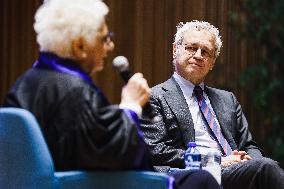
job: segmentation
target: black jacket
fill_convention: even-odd
[[[116,105],[109,105],[102,94],[82,79],[71,75],[46,69],[32,68],[19,78],[8,94],[4,102],[4,106],[9,106],[23,108],[28,110],[34,114],[40,126],[52,155],[57,170],[84,169],[141,169],[148,168],[146,158],[146,146],[141,136],[139,135],[136,123],[130,118]]]

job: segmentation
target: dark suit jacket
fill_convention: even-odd
[[[8,94],[5,100],[4,106],[12,106],[27,109],[35,115],[40,125],[52,155],[57,170],[84,169],[133,169],[146,168],[146,145],[143,139],[139,134],[136,123],[130,118],[116,105],[111,105],[106,101],[101,93],[84,80],[75,76],[51,70],[32,68],[19,78]]]
[[[174,78],[173,77],[163,83],[152,88],[150,103],[162,119],[154,124],[146,120],[141,120],[142,131],[144,132],[145,140],[151,151],[153,164],[157,166],[166,166],[163,168],[158,168],[159,171],[166,171],[168,167],[167,166],[180,168],[184,168],[184,162],[183,157],[188,141],[195,141],[195,133],[193,121],[185,99],[181,90]],[[248,123],[242,111],[241,107],[233,93],[209,87],[205,87],[205,91],[209,98],[221,127],[222,132],[233,150],[235,149],[245,151],[254,158],[258,158],[262,157],[260,150],[252,139],[252,137],[248,129]]]

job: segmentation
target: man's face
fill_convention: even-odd
[[[113,41],[109,38],[108,34],[109,34],[108,28],[106,24],[103,24],[102,28],[99,31],[99,33],[96,38],[94,42],[94,45],[88,46],[87,51],[87,57],[85,61],[85,65],[86,63],[89,67],[89,74],[91,75],[98,71],[99,71],[103,70],[104,66],[104,60],[107,56],[108,52],[112,51],[114,47],[114,45]]]
[[[189,30],[184,34],[184,38],[182,44],[178,45],[174,44],[173,49],[173,54],[175,61],[175,70],[179,75],[197,85],[204,81],[205,78],[208,73],[213,67],[215,63],[216,58],[215,57],[215,42],[212,34],[204,30],[199,31],[195,30]]]

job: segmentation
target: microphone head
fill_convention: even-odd
[[[113,61],[113,67],[114,67],[120,71],[124,71],[129,69],[129,63],[127,58],[123,56],[118,56],[114,58]]]

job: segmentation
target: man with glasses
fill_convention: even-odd
[[[223,155],[222,160],[222,184],[225,189],[240,189],[238,188],[253,189],[284,188],[284,173],[275,161],[268,158],[263,157],[262,152],[253,140],[251,134],[248,129],[248,124],[240,106],[234,94],[230,92],[206,86],[204,82],[207,75],[214,67],[216,60],[219,55],[222,44],[218,29],[209,23],[202,21],[193,21],[178,25],[173,46],[173,55],[174,75],[168,80],[152,88],[151,92],[150,103],[157,112],[161,119],[156,124],[143,119],[141,126],[144,133],[145,140],[151,151],[152,157],[151,159],[158,171],[167,172],[172,168],[178,168],[182,169],[185,167],[184,162],[184,155],[187,143],[191,141],[195,141],[198,149],[203,156],[207,154],[211,148],[215,148]]]

